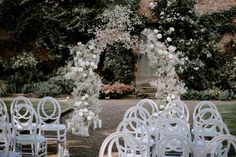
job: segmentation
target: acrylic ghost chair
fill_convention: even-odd
[[[203,128],[199,127],[201,124],[202,123],[207,120],[211,120],[222,121],[223,124],[223,122],[222,118],[218,111],[212,108],[205,108],[200,110],[199,110],[197,114],[194,116],[193,117],[193,124],[192,133],[195,134],[196,129],[197,131],[201,130],[203,132],[211,132],[211,129],[207,128]],[[202,129],[203,129],[205,130],[203,131]]]
[[[15,109],[15,105],[16,106],[19,104],[26,104],[32,107],[33,107],[33,106],[29,99],[23,96],[17,96],[13,101],[11,104],[10,109],[11,116],[14,111]]]
[[[14,108],[12,115],[12,121],[13,137],[15,138],[16,150],[20,150],[24,156],[35,156],[39,157],[43,156],[47,156],[47,141],[45,137],[40,135],[39,134],[38,130],[40,130],[40,125],[38,116],[36,112],[33,107],[23,103],[21,104],[17,104]]]
[[[63,156],[63,154],[67,154],[66,143],[66,135],[67,129],[65,125],[60,123],[61,111],[61,107],[59,103],[55,98],[47,96],[47,97],[42,98],[39,102],[37,108],[37,113],[39,117],[41,125],[41,134],[45,136],[46,137],[48,141],[56,141],[58,146],[58,156]],[[47,109],[49,109],[52,111],[47,111]]]
[[[171,135],[164,137],[164,138],[157,142],[155,147],[152,153],[152,157],[198,157],[197,151],[195,149],[190,140],[185,137],[180,135]],[[174,140],[178,140],[179,142],[179,144],[177,148],[176,145],[173,145],[172,142]]]
[[[0,101],[0,113],[1,113],[0,117],[2,117],[6,120],[5,121],[9,123],[10,121],[9,120],[9,116],[7,110],[7,108],[5,103],[1,98]]]
[[[189,110],[187,106],[183,101],[179,99],[174,99],[176,100],[173,100],[167,104],[165,108],[167,109],[172,107],[179,108],[185,116],[186,118],[187,123],[189,120]]]
[[[118,126],[116,130],[118,132],[124,132],[131,135],[139,142],[141,146],[139,149],[142,149],[145,153],[146,156],[150,156],[150,152],[152,145],[153,147],[154,142],[155,141],[151,139],[151,135],[145,121],[142,120],[138,118],[132,117],[134,118],[127,118],[121,121]]]
[[[224,135],[220,135],[212,139],[206,146],[203,152],[203,157],[221,157],[236,156],[236,137],[232,135],[226,134]]]
[[[198,151],[202,151],[211,140],[216,137],[220,135],[229,134],[231,134],[230,133],[228,128],[223,121],[218,120],[214,119],[208,119],[201,123],[200,123],[198,127],[196,127],[193,133],[193,142],[194,146]]]
[[[19,157],[22,155],[18,152],[11,151],[14,143],[13,144],[11,129],[9,123],[9,118],[7,110],[6,105],[3,100],[0,99],[0,156],[3,157]]]
[[[170,118],[177,118],[181,119],[185,122],[188,123],[188,118],[187,118],[185,113],[179,108],[175,106],[171,106],[173,107],[166,107],[162,113],[160,115],[161,117]]]
[[[219,114],[219,112],[215,104],[210,101],[202,101],[196,105],[193,111],[193,121],[195,121],[195,118],[200,111],[206,109],[210,108],[211,109],[216,111],[214,112],[218,112]]]
[[[158,106],[157,105],[153,100],[149,99],[143,99],[139,101],[136,106],[138,106],[142,107],[146,109],[150,112],[150,115],[158,114],[159,110]]]
[[[117,132],[110,134],[103,142],[100,148],[99,155],[99,157],[146,157],[145,154],[141,148],[140,150],[141,146],[140,143],[131,135],[124,132]]]

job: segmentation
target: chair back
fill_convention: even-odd
[[[7,108],[5,103],[1,98],[0,100],[0,118],[3,117],[8,124],[9,122],[9,116],[7,110]]]
[[[38,116],[36,112],[33,107],[28,105],[29,104],[17,104],[19,105],[15,106],[15,110],[13,111],[12,118],[12,123],[14,134],[17,136],[32,135],[36,135],[38,130],[39,128],[40,130],[39,120]]]
[[[167,118],[178,118],[186,122],[187,124],[188,122],[188,118],[187,118],[185,113],[178,107],[174,106],[170,107],[166,107],[163,112],[162,112],[160,116]]]
[[[141,148],[140,150],[141,146],[140,144],[133,136],[123,132],[117,132],[110,134],[103,142],[100,148],[99,155],[99,157],[112,157],[116,156],[123,157],[129,157],[127,156],[134,157],[138,157],[142,156],[143,157],[145,156],[143,151]],[[113,150],[117,150],[116,153],[114,152],[113,151]],[[107,155],[104,153],[107,152]]]
[[[219,112],[215,104],[210,101],[202,101],[196,105],[193,111],[193,119],[194,121],[195,117],[201,110],[209,108],[214,110],[218,112]]]
[[[159,112],[159,109],[157,105],[153,100],[149,99],[143,99],[139,101],[136,106],[144,107],[145,109],[149,111],[151,115],[156,114]]]
[[[209,157],[213,157],[217,156],[221,157],[236,156],[236,137],[232,135],[226,134],[228,135],[224,134],[226,135],[221,135],[216,137],[209,142],[204,150],[203,155],[205,157],[205,156]]]
[[[146,125],[149,125],[149,121],[151,117],[150,113],[144,108],[139,106],[134,106],[130,108],[129,108],[124,115],[123,119],[130,118],[135,117],[133,118],[138,118],[142,120],[148,124]]]
[[[58,124],[60,123],[61,109],[59,102],[54,98],[48,96],[43,98],[39,101],[37,108],[37,112],[41,123],[44,124]],[[48,110],[49,109],[51,110]]]
[[[183,101],[179,99],[176,99],[172,101],[167,104],[165,108],[171,108],[172,107],[179,108],[181,111],[185,116],[188,123],[189,117],[189,110],[187,106]]]
[[[11,104],[10,111],[11,115],[13,115],[13,113],[15,110],[17,105],[20,104],[27,104],[29,106],[33,107],[33,106],[29,99],[23,96],[17,96],[13,101]]]
[[[0,117],[0,151],[4,151],[8,152],[9,150],[10,145],[12,141],[11,140],[11,132],[9,124],[6,120],[5,117]]]
[[[141,145],[140,149],[142,149],[148,154],[150,153],[151,141],[151,137],[150,132],[147,125],[146,126],[146,122],[138,118],[133,117],[131,118],[127,118],[120,122],[116,130],[118,132],[124,132],[133,136]]]
[[[168,157],[172,156],[185,157],[190,157],[188,156],[194,157],[198,157],[197,151],[196,151],[191,142],[187,138],[180,135],[169,135],[171,136],[166,136],[166,137],[162,139],[158,142],[157,143],[153,151],[152,156],[153,157]],[[174,140],[178,141],[179,144],[177,145],[173,144],[172,141]]]

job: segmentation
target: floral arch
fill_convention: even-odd
[[[124,43],[125,47],[129,48],[132,47],[133,43],[132,37],[129,33],[135,28],[132,26],[136,25],[141,24],[141,22],[137,15],[132,12],[129,6],[121,6],[117,5],[112,9],[106,10],[102,15],[103,22],[107,25],[101,25],[95,28],[95,38],[89,41],[85,44],[79,43],[75,46],[71,48],[71,53],[75,55],[74,60],[73,66],[71,67],[71,71],[67,74],[67,78],[74,80],[76,87],[74,88],[72,93],[74,100],[73,107],[74,105],[74,111],[71,116],[71,118],[67,120],[69,128],[73,134],[78,135],[85,136],[89,136],[89,129],[93,124],[93,129],[101,127],[102,122],[99,118],[99,114],[101,111],[101,107],[98,100],[101,83],[101,79],[94,71],[97,67],[100,57],[100,53],[104,51],[107,45],[111,45],[117,42]]]

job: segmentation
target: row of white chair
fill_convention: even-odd
[[[7,152],[10,150],[14,152],[19,150],[20,155],[41,156],[47,156],[47,142],[48,140],[52,141],[56,141],[58,144],[58,156],[64,156],[64,153],[67,153],[66,146],[66,130],[67,130],[65,125],[60,123],[61,110],[59,102],[55,99],[51,97],[45,97],[40,100],[37,106],[37,110],[34,109],[32,104],[28,98],[22,96],[18,96],[12,101],[10,108],[10,117],[9,117],[6,105],[3,100],[0,99],[0,111],[1,115],[0,116],[1,120],[6,128],[2,127],[1,135],[6,138],[1,139],[1,141],[5,141],[5,143],[12,143],[8,146],[11,148],[7,148],[2,152]],[[24,145],[30,145],[30,151],[26,150]]]
[[[231,143],[235,147],[235,137],[230,134],[227,127],[223,122],[218,112],[216,116],[206,117],[210,114],[203,114],[207,111],[212,112],[207,107],[210,103],[210,106],[218,111],[214,104],[208,101],[200,102],[195,108],[193,114],[193,124],[192,135],[190,131],[190,126],[188,122],[189,116],[189,111],[187,106],[182,100],[175,100],[166,105],[165,109],[161,112],[155,102],[149,99],[142,99],[136,106],[132,107],[126,112],[122,121],[117,128],[116,133],[112,134],[109,138],[115,141],[123,137],[123,144],[127,141],[126,137],[131,136],[135,139],[136,144],[136,149],[132,149],[128,146],[129,142],[128,141],[121,151],[120,148],[122,143],[118,142],[115,142],[118,152],[122,152],[122,156],[140,156],[141,153],[146,157],[154,156],[152,157],[167,156],[175,156],[175,155],[184,157],[191,156],[205,157],[205,156],[215,154],[207,150],[214,147],[214,143],[215,139],[218,139],[218,143],[222,142],[226,140],[228,142],[227,147],[219,147],[224,145],[219,144],[215,152],[219,154],[219,152],[224,152],[224,156],[218,156],[221,157],[227,157]],[[99,157],[103,157],[106,144],[101,145]],[[111,149],[107,151],[112,157]],[[110,143],[106,139],[103,143]],[[230,143],[227,139],[232,138],[233,137]],[[211,139],[207,139],[210,133]],[[216,121],[213,117],[218,117]],[[115,136],[118,132],[119,136]],[[121,131],[124,134],[120,134]],[[205,147],[198,147],[203,146]]]

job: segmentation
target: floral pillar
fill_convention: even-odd
[[[95,123],[94,127],[97,128],[98,126],[101,127],[101,120],[98,119],[98,115],[101,110],[99,103],[99,93],[101,82],[99,77],[94,71],[97,67],[99,60],[100,54],[95,50],[95,46],[93,42],[89,42],[89,43],[85,45],[81,43],[79,43],[71,49],[71,52],[75,54],[74,62],[74,66],[71,68],[71,72],[67,75],[75,81],[75,87],[72,94],[74,98],[74,111],[72,115],[70,120],[68,120],[69,126],[72,130],[73,134],[84,136],[89,136],[89,127],[93,121]]]

